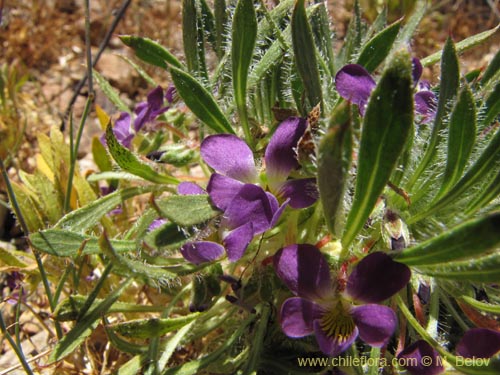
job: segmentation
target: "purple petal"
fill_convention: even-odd
[[[130,115],[126,112],[122,112],[119,117],[116,121],[113,127],[113,132],[118,142],[126,148],[130,148],[132,140],[134,136],[130,131],[130,127],[131,119]],[[105,134],[103,134],[100,139],[101,143],[107,147],[107,143],[105,138]]]
[[[372,91],[376,85],[376,84],[368,71],[360,65],[356,64],[349,64],[340,69],[335,78],[337,90],[341,97],[359,106],[360,113],[364,114],[366,104]]]
[[[270,228],[272,228],[276,225],[282,214],[288,205],[289,201],[289,199],[287,199],[275,212],[273,216],[270,224]]]
[[[153,111],[159,110],[162,107],[163,103],[163,89],[160,87],[162,86],[158,86],[150,92],[148,93],[147,98],[147,102],[150,107]]]
[[[178,185],[177,190],[178,194],[183,195],[201,195],[206,194],[208,193],[204,190],[198,185],[192,182],[182,182]]]
[[[279,193],[280,196],[291,199],[289,203],[292,208],[299,209],[308,207],[312,205],[316,202],[319,197],[319,193],[317,187],[315,178],[308,178],[306,179],[300,179],[290,180],[281,186]]]
[[[491,329],[483,328],[474,328],[465,332],[465,334],[457,345],[456,350],[457,354],[466,358],[490,358],[500,351],[500,332]]]
[[[437,100],[435,95],[432,91],[424,90],[425,91],[420,91],[416,93],[414,97],[415,105],[415,112],[423,116],[423,123],[426,123],[432,120],[435,114]]]
[[[232,231],[225,237],[223,241],[228,255],[228,259],[232,262],[239,260],[243,255],[246,249],[254,236],[254,229],[251,221],[237,228]]]
[[[249,222],[253,225],[254,234],[259,234],[269,229],[275,212],[273,210],[274,204],[271,203],[267,194],[261,187],[251,184],[245,184],[240,189],[225,209],[223,219],[221,225],[226,228],[233,229],[241,226]]]
[[[417,90],[419,91],[430,90],[431,86],[429,81],[427,80],[420,80],[418,83],[418,85]]]
[[[145,125],[148,120],[149,108],[147,102],[141,102],[135,107],[134,112],[136,114],[136,118],[134,122],[134,129],[136,132],[140,131],[143,126]]]
[[[320,325],[320,320],[314,320],[314,328],[316,339],[320,348],[322,352],[331,357],[334,357],[340,354],[349,348],[358,336],[358,329],[356,326],[351,335],[345,340],[339,343],[338,337],[332,337],[327,335],[322,329]]]
[[[205,262],[209,262],[217,259],[221,257],[224,253],[224,247],[219,244],[213,242],[203,241],[196,242],[187,243],[182,246],[180,250],[183,257],[190,262],[196,264],[200,264]]]
[[[323,255],[315,246],[307,244],[298,244],[288,246],[279,250],[273,257],[274,267],[278,276],[295,295],[311,300],[317,300],[330,297],[333,292],[332,283],[330,276],[329,266]]]
[[[423,71],[423,67],[419,59],[417,58],[412,58],[412,75],[414,86],[416,86],[421,76]]]
[[[313,324],[314,320],[321,318],[321,310],[319,306],[314,303],[299,297],[294,297],[286,300],[281,307],[281,326],[284,333],[290,337],[296,338],[308,336],[314,332]]]
[[[174,85],[172,84],[170,84],[167,89],[165,95],[166,100],[171,104],[172,104],[174,100],[174,96],[176,95],[177,91]]]
[[[253,182],[258,178],[252,151],[244,141],[234,135],[226,134],[219,134],[207,137],[202,143],[200,149],[201,155],[204,161],[217,172],[240,181],[249,183]]]
[[[151,231],[160,227],[164,224],[168,222],[167,221],[166,219],[159,218],[154,220],[153,220],[150,225],[149,224],[148,230]]]
[[[244,185],[243,183],[239,181],[232,178],[228,177],[215,173],[212,173],[211,177],[207,186],[207,190],[214,205],[221,210],[226,210],[229,204],[234,198],[238,192]]]
[[[375,304],[368,304],[352,308],[351,314],[359,330],[360,338],[371,346],[380,347],[385,346],[396,329],[397,319],[395,312],[389,307]]]
[[[270,185],[273,187],[285,181],[291,171],[299,167],[296,150],[298,142],[304,133],[307,127],[307,119],[295,117],[290,117],[281,123],[273,134],[267,147],[265,153],[266,172]]]
[[[398,356],[398,364],[405,369],[412,375],[438,375],[444,371],[441,358],[436,350],[424,340],[419,340],[404,349]],[[424,364],[422,360],[424,357],[426,358]],[[433,360],[429,362],[429,358]]]
[[[356,266],[348,278],[346,290],[349,295],[355,299],[368,303],[377,303],[381,302],[395,294],[407,284],[411,275],[411,271],[406,265],[394,261],[387,254],[380,252],[375,252],[362,259]]]

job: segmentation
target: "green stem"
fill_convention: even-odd
[[[374,347],[372,347],[370,353],[370,366],[368,370],[367,375],[375,375],[379,374],[379,366],[380,360],[379,362],[380,354],[380,348]]]
[[[33,373],[23,354],[21,346],[17,346],[14,340],[8,331],[5,325],[1,311],[0,312],[0,330],[11,346],[18,358],[27,374],[33,374]]]

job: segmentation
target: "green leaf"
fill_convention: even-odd
[[[106,313],[113,304],[120,296],[130,283],[130,279],[124,282],[116,289],[94,309],[88,311],[86,315],[57,343],[49,358],[49,364],[60,360],[73,352],[95,329],[101,316]]]
[[[144,69],[134,62],[131,59],[124,55],[118,55],[118,56],[136,70],[141,77],[151,86],[155,87],[157,84],[155,81]]]
[[[343,217],[342,206],[346,184],[349,178],[349,171],[351,162],[352,146],[352,132],[349,119],[341,119],[333,118],[329,121],[331,125],[327,132],[322,138],[319,144],[318,153],[318,186],[325,219],[329,230],[334,235],[339,236],[343,229],[343,223],[338,220]],[[347,107],[341,110],[348,118],[350,108],[348,105]]]
[[[190,236],[186,231],[187,230],[180,229],[178,225],[174,223],[167,223],[156,229],[148,233],[144,238],[145,243],[150,247],[155,249],[168,250],[178,249],[185,243],[189,240]]]
[[[292,15],[291,26],[292,40],[295,62],[299,74],[304,86],[306,96],[309,102],[309,106],[307,110],[311,109],[319,103],[322,105],[322,92],[318,66],[316,58],[316,48],[311,28],[308,21],[305,6],[305,0],[297,0]]]
[[[130,113],[131,112],[127,105],[123,101],[120,97],[118,91],[112,87],[108,81],[98,72],[93,68],[93,77],[96,81],[99,86],[108,99],[116,106],[119,111]]]
[[[204,33],[202,25],[201,15],[198,8],[196,0],[182,0],[182,27],[183,39],[184,53],[188,69],[189,72],[198,77],[203,78],[208,80],[208,75],[206,70],[205,59],[204,39],[203,35]]]
[[[218,133],[227,133],[234,134],[236,133],[211,94],[194,78],[187,73],[179,69],[171,67],[170,72],[178,93],[192,112],[211,129]]]
[[[168,197],[165,199],[156,201],[162,216],[181,226],[185,226],[187,227],[203,223],[215,217],[221,213],[211,206],[209,195],[178,195]]]
[[[500,281],[500,252],[495,253],[481,258],[446,263],[438,266],[430,267],[419,267],[419,271],[426,275],[439,278],[482,283],[495,283]]]
[[[41,252],[60,257],[74,257],[78,255],[84,255],[97,254],[101,253],[98,243],[98,239],[95,237],[87,236],[66,230],[56,229],[48,229],[48,230],[32,233],[29,237],[32,246]],[[116,251],[121,253],[135,251],[136,247],[135,241],[129,240],[110,240]]]
[[[355,192],[352,206],[347,219],[346,228],[342,239],[343,247],[347,248],[364,225],[389,179],[393,170],[410,134],[413,123],[413,100],[410,56],[405,50],[396,53],[371,96],[364,119],[358,161],[358,169]]]
[[[247,84],[249,67],[252,61],[256,41],[257,31],[257,23],[254,5],[252,0],[238,0],[233,18],[231,53],[232,61],[232,71],[234,98],[242,127],[244,131],[246,139],[249,144],[253,144],[253,138],[251,135],[249,126],[246,100],[247,96]]]
[[[180,61],[162,46],[150,39],[134,36],[122,35],[120,38],[124,44],[132,48],[134,51],[137,57],[146,62],[159,67],[166,69],[168,65],[183,69],[184,67]]]
[[[220,60],[224,55],[224,47],[226,39],[226,31],[228,19],[227,11],[226,6],[226,0],[214,0],[214,16],[216,39],[216,45],[215,49],[218,57]]]
[[[461,53],[478,45],[479,45],[497,33],[500,29],[500,24],[494,28],[472,36],[467,38],[456,44],[456,49],[458,53]],[[425,67],[433,64],[439,61],[441,57],[441,52],[437,52],[421,60],[422,65]]]
[[[163,319],[155,318],[134,320],[116,324],[109,327],[113,331],[123,336],[133,338],[145,339],[162,336],[172,331],[179,329],[192,321],[198,317],[199,313],[195,313],[177,318],[169,318]]]
[[[485,86],[500,70],[500,49],[495,55],[494,57],[488,66],[483,75],[480,82],[482,86]]]
[[[474,146],[476,131],[476,118],[474,97],[469,87],[465,85],[460,94],[451,115],[449,126],[448,147],[447,160],[442,185],[439,194],[441,196],[451,188],[459,180],[463,173],[468,162]]]
[[[105,171],[111,171],[113,166],[111,159],[106,151],[106,149],[99,139],[100,138],[94,137],[92,140],[92,155],[93,159],[100,171],[104,172]]]
[[[171,176],[160,174],[154,170],[147,164],[143,162],[129,150],[120,144],[115,137],[111,124],[108,124],[106,131],[106,139],[109,151],[116,163],[124,170],[128,172],[152,182],[160,184],[176,184],[180,181]]]
[[[500,242],[500,212],[496,212],[487,216],[474,220],[469,221],[452,229],[447,231],[436,237],[423,242],[413,247],[406,249],[395,257],[397,261],[411,266],[430,265],[443,263],[465,258],[469,258],[483,254],[495,248]]]
[[[497,305],[478,301],[473,298],[464,295],[459,298],[459,300],[463,300],[466,303],[475,308],[479,310],[487,313],[491,313],[496,315],[500,315],[500,305]]]
[[[480,190],[479,194],[472,200],[466,210],[466,215],[469,215],[483,208],[489,203],[500,195],[500,169],[489,185]]]
[[[135,196],[152,192],[157,192],[165,190],[164,187],[153,185],[151,186],[132,187],[116,191],[101,198],[81,208],[71,212],[64,216],[55,226],[55,228],[64,229],[71,231],[84,231],[94,226],[100,221],[101,217],[124,201]]]
[[[368,41],[364,46],[358,58],[357,63],[361,65],[370,72],[373,72],[385,59],[388,55],[391,49],[400,29],[402,20],[399,20],[394,23],[383,30]]]
[[[500,112],[500,83],[497,83],[494,88],[490,95],[488,96],[480,110],[481,115],[480,118],[481,127],[483,128],[488,126],[499,116]]]
[[[181,342],[188,337],[188,334],[191,330],[196,321],[192,321],[194,322],[189,323],[183,327],[173,336],[167,341],[162,351],[161,357],[158,361],[158,367],[162,372],[172,355]]]
[[[427,10],[427,0],[417,0],[414,8],[413,12],[403,27],[397,39],[396,43],[397,47],[402,47],[410,44],[410,43],[414,37],[414,34],[417,29]]]
[[[328,68],[328,72],[333,78],[335,74],[335,54],[333,48],[334,45],[333,34],[330,27],[329,17],[327,7],[327,3],[323,2],[311,7],[312,10],[310,18],[311,25],[313,34],[314,34],[316,44],[320,52],[320,56],[324,56],[326,60]]]
[[[439,96],[434,124],[430,138],[427,143],[427,147],[421,160],[406,188],[409,192],[417,180],[428,166],[433,159],[436,153],[437,147],[442,138],[442,130],[445,125],[445,120],[450,110],[449,103],[453,101],[457,94],[459,86],[459,64],[455,49],[455,46],[451,38],[448,38],[443,49],[442,55],[441,72],[441,82]]]

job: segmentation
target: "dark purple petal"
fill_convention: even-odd
[[[237,194],[240,189],[245,185],[238,180],[215,173],[212,173],[211,177],[207,186],[207,190],[214,205],[221,210],[226,210],[229,204]]]
[[[421,76],[423,71],[423,67],[419,59],[415,58],[412,58],[412,75],[414,86],[416,86]]]
[[[340,343],[337,337],[328,336],[322,329],[319,320],[314,320],[314,328],[316,339],[320,348],[322,352],[331,357],[334,357],[340,354],[349,348],[358,336],[358,328],[355,328],[349,337],[341,342]]]
[[[122,112],[119,117],[116,121],[113,127],[113,132],[118,142],[126,148],[130,148],[132,140],[135,135],[130,132],[131,116],[126,112]],[[100,139],[100,140],[103,145],[108,146],[105,137],[104,133]]]
[[[282,122],[278,127],[272,136],[266,149],[265,154],[266,172],[270,186],[273,188],[286,180],[291,171],[299,167],[296,150],[298,142],[304,133],[307,127],[307,122],[305,118],[291,117]]]
[[[404,264],[393,261],[391,257],[384,253],[380,252],[376,252],[365,256],[356,266],[348,278],[346,290],[349,295],[355,299],[367,303],[379,303],[392,296],[404,287],[409,281],[411,274],[410,269]]]
[[[500,352],[500,332],[491,329],[483,328],[474,328],[467,331],[457,345],[456,350],[457,354],[466,358],[489,358]]]
[[[441,358],[436,350],[424,340],[419,340],[404,349],[398,356],[398,364],[405,369],[412,375],[438,375],[444,371]],[[421,360],[425,357],[424,363]],[[432,362],[428,360],[432,358]]]
[[[265,191],[257,185],[249,184],[245,184],[240,189],[225,209],[221,226],[232,230],[245,224],[251,222],[253,226],[254,234],[259,234],[269,229],[274,216],[273,205],[269,200],[269,198]]]
[[[288,205],[289,201],[289,199],[288,199],[275,211],[270,224],[270,228],[272,228],[276,225],[282,214]]]
[[[154,121],[158,116],[168,110],[168,107],[162,107],[163,103],[163,90],[159,85],[149,93],[147,97],[147,102],[142,102],[137,105],[134,111],[137,116],[134,122],[134,128],[137,133],[141,129],[146,123]]]
[[[201,195],[206,194],[208,193],[204,190],[198,185],[192,182],[182,182],[178,185],[177,190],[178,194],[183,195]]]
[[[415,105],[415,112],[423,116],[423,123],[426,123],[432,120],[435,114],[437,100],[435,95],[432,91],[424,90],[425,91],[420,91],[416,93],[414,97]]]
[[[376,85],[376,84],[368,71],[360,65],[356,64],[351,64],[345,66],[339,70],[335,78],[337,90],[341,97],[359,106],[360,113],[364,114],[366,104],[372,91]]]
[[[299,297],[294,297],[286,300],[281,307],[281,326],[284,333],[289,337],[298,338],[308,336],[314,332],[313,322],[321,317],[321,310],[319,306],[314,303]]]
[[[295,295],[311,300],[317,300],[330,297],[333,292],[332,283],[330,276],[329,266],[324,256],[315,246],[307,244],[294,244],[281,249],[274,255],[273,259],[274,267],[278,276]]]
[[[244,141],[234,135],[226,134],[219,134],[206,137],[202,143],[200,149],[201,156],[205,162],[217,172],[240,181],[249,183],[253,182],[258,178],[252,151]]]
[[[317,187],[315,178],[308,178],[306,179],[300,179],[290,180],[283,184],[280,189],[278,194],[282,197],[290,199],[289,205],[293,208],[298,209],[309,207],[315,203],[319,197],[319,193]]]
[[[148,230],[151,231],[160,227],[164,224],[168,222],[167,221],[166,219],[159,218],[154,220],[153,221],[150,225],[149,224]]]
[[[371,346],[380,347],[386,345],[388,341],[395,331],[397,323],[397,318],[395,312],[390,308],[386,306],[374,304],[368,304],[352,308],[351,314],[359,330],[360,338]]]
[[[248,222],[230,232],[230,233],[226,235],[223,241],[228,255],[228,259],[233,262],[239,260],[243,255],[246,249],[254,236],[254,230],[252,222]]]
[[[176,95],[177,91],[174,85],[170,84],[167,89],[165,95],[166,100],[170,103],[168,104],[172,104],[174,100],[174,96]]]
[[[203,241],[196,242],[190,242],[183,245],[180,250],[183,257],[190,262],[196,264],[200,264],[205,262],[209,262],[215,260],[219,258],[223,255],[224,251],[224,247],[219,244],[213,242]]]
[[[153,111],[159,110],[162,107],[163,103],[163,97],[164,99],[163,93],[163,89],[160,87],[162,86],[158,86],[150,92],[148,93],[147,98],[147,102],[150,107]]]

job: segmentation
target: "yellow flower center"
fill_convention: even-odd
[[[345,307],[343,306],[342,301],[338,301],[332,308],[327,310],[321,318],[320,323],[321,328],[325,332],[327,336],[331,337],[335,337],[336,341],[342,343],[346,341],[352,334],[355,328],[355,324],[353,319]]]

